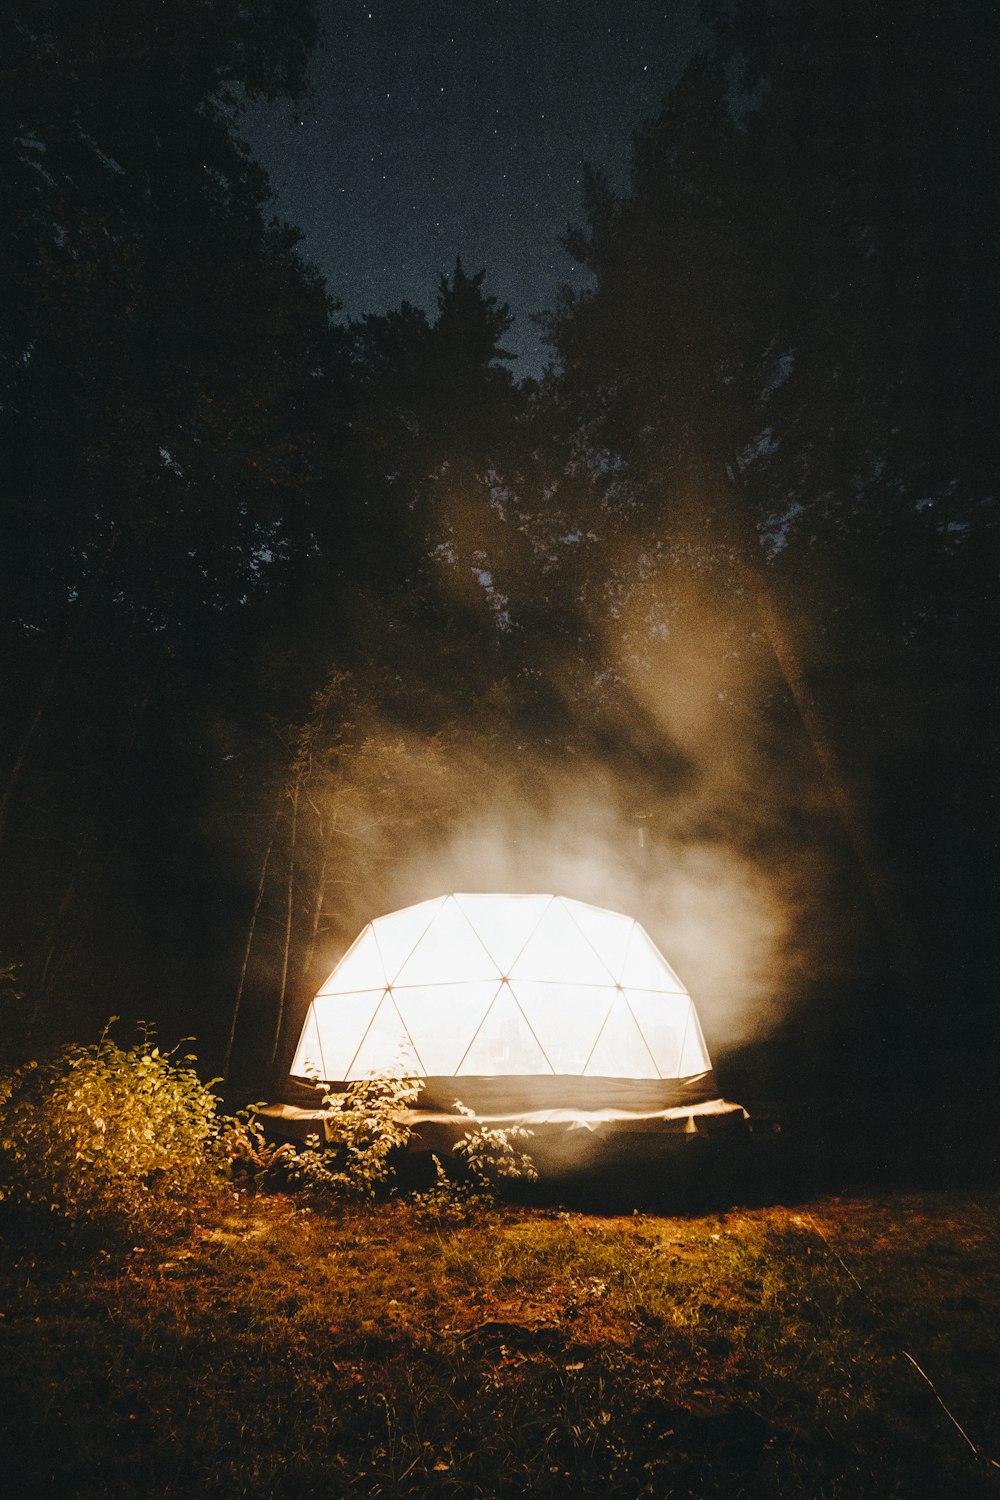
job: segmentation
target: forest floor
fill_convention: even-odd
[[[321,1210],[296,1197],[234,1194],[202,1204],[181,1237],[144,1247],[82,1251],[7,1234],[0,1247],[1,1492],[18,1497],[265,1497],[574,1497],[776,1497],[788,1500],[939,1500],[1000,1494],[1000,1194],[944,1193],[843,1198],[688,1215],[601,1215],[549,1207],[471,1208],[413,1200]]]

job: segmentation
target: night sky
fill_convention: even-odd
[[[323,273],[347,316],[383,311],[407,299],[432,311],[440,272],[450,270],[459,254],[468,271],[487,270],[486,290],[509,304],[517,320],[505,343],[518,357],[516,375],[539,373],[545,350],[529,315],[550,305],[560,283],[584,284],[559,239],[569,223],[581,220],[582,164],[597,166],[616,186],[626,183],[634,128],[658,110],[662,97],[704,37],[693,0],[582,0],[320,0],[325,36],[311,63],[313,97],[298,104],[253,104],[243,119],[243,132],[272,178],[278,213],[304,230],[303,250]]]

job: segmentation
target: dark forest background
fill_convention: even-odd
[[[300,93],[318,30],[309,0],[167,0],[156,7],[39,0],[5,6],[0,21],[2,164],[0,714],[0,1020],[9,1057],[96,1032],[111,1013],[197,1037],[199,1055],[255,1097],[278,1084],[310,995],[364,921],[445,889],[551,889],[635,911],[694,992],[725,1090],[897,1142],[962,1118],[981,1132],[992,1118],[997,1046],[997,255],[1000,107],[990,7],[706,0],[712,40],[635,139],[631,184],[621,195],[593,176],[568,242],[594,282],[544,315],[552,362],[543,378],[517,381],[503,343],[511,322],[480,267],[443,267],[438,302],[347,321],[270,206],[268,181],[239,141],[242,102]]]

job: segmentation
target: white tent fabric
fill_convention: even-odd
[[[403,1074],[424,1077],[538,1077],[673,1080],[707,1072],[712,1067],[690,995],[639,924],[629,917],[557,895],[478,894],[445,895],[375,919],[367,926],[321,988],[309,1010],[291,1069],[292,1076],[342,1082],[374,1074]]]

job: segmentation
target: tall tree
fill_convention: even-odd
[[[407,304],[384,315],[368,315],[352,327],[354,363],[358,393],[354,415],[365,484],[384,493],[398,527],[408,514],[413,517],[411,534],[399,537],[408,569],[419,568],[427,532],[433,524],[436,494],[482,478],[505,438],[516,406],[516,392],[501,341],[511,322],[509,310],[483,291],[485,271],[469,277],[458,260],[451,276],[441,275],[435,319]]]
[[[266,179],[238,143],[234,129],[240,95],[300,93],[317,28],[310,0],[246,7],[220,0],[145,9],[105,2],[82,20],[78,7],[53,1],[4,11],[1,180],[9,212],[0,268],[5,293],[0,316],[0,520],[4,535],[0,607],[5,703],[0,801],[8,839],[1,848],[8,913],[2,940],[27,955],[59,911],[65,934],[67,892],[110,900],[110,868],[137,894],[136,861],[157,865],[168,882],[169,804],[182,827],[193,817],[204,705],[227,681],[221,669],[245,625],[249,605],[274,582],[307,528],[313,408],[324,400],[331,355],[325,292],[297,257],[294,234],[268,219]]]
[[[980,663],[992,640],[996,510],[984,437],[998,385],[997,290],[986,260],[997,220],[996,95],[986,82],[986,7],[965,4],[927,24],[890,6],[734,2],[706,7],[718,44],[689,68],[658,117],[638,134],[631,188],[621,198],[592,181],[585,228],[570,241],[596,278],[593,292],[565,297],[551,325],[563,402],[575,409],[605,501],[660,566],[660,623],[676,637],[685,612],[710,637],[713,622],[728,621],[719,644],[749,661],[763,632],[770,642],[888,928],[917,988],[921,1025],[969,927],[968,908],[982,912],[983,838],[970,821],[945,833],[941,808],[955,803],[955,783],[983,787],[977,745],[997,719]],[[974,962],[980,986],[988,965],[982,929]]]

